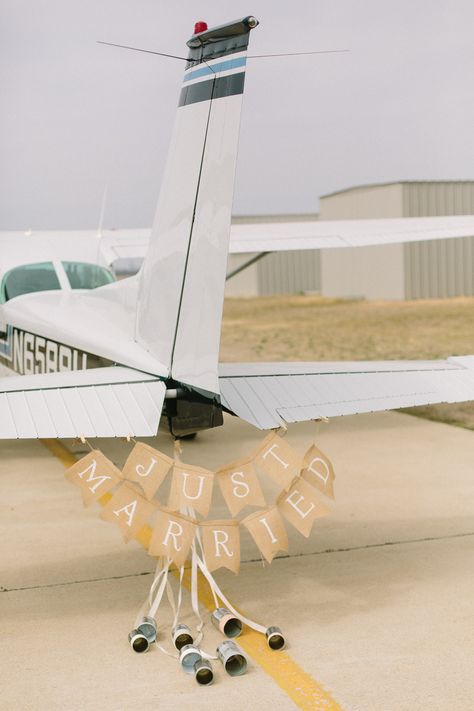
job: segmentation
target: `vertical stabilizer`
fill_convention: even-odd
[[[169,367],[170,375],[176,380],[205,391],[219,393],[217,369],[235,170],[249,31],[259,23],[252,16],[242,20],[194,34],[188,42],[190,50],[179,101],[179,105],[148,252],[141,271],[136,331],[137,340],[161,362]]]

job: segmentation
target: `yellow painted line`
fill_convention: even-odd
[[[298,708],[304,711],[342,711],[341,707],[323,687],[307,673],[284,651],[274,651],[270,650],[263,635],[246,627],[237,642],[242,648],[282,690],[295,704]],[[73,465],[78,459],[62,444],[56,440],[40,440],[49,450],[67,468]],[[200,574],[199,597],[202,604],[211,612],[214,608],[214,603],[208,583],[204,586],[205,579]],[[134,537],[143,547],[148,548],[152,532],[151,526],[145,525]],[[183,582],[190,590],[190,571],[186,570]],[[98,502],[103,506],[111,499],[111,494],[105,494]]]

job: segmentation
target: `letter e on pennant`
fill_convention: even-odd
[[[318,518],[328,514],[329,510],[319,499],[316,490],[306,481],[301,477],[295,481],[289,491],[281,494],[277,503],[279,510],[282,514],[300,533],[306,537],[310,534],[313,523]]]

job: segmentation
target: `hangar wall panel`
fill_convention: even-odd
[[[269,254],[257,263],[258,285],[258,291],[259,295],[291,294],[307,292],[319,292],[321,288],[320,261],[320,250],[312,250],[307,252],[295,251]]]
[[[405,295],[407,299],[422,298],[438,298],[474,295],[474,237],[404,245]],[[407,183],[403,184],[403,214],[407,217],[474,214],[474,181],[443,181],[441,182],[427,182]]]

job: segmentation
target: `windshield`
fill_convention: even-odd
[[[33,292],[52,290],[60,290],[60,284],[52,262],[46,262],[20,266],[9,271],[2,280],[1,294],[1,300],[4,302],[21,295]]]
[[[72,289],[93,289],[110,283],[114,281],[113,275],[109,270],[104,267],[90,263],[72,262],[62,262],[65,271]]]

